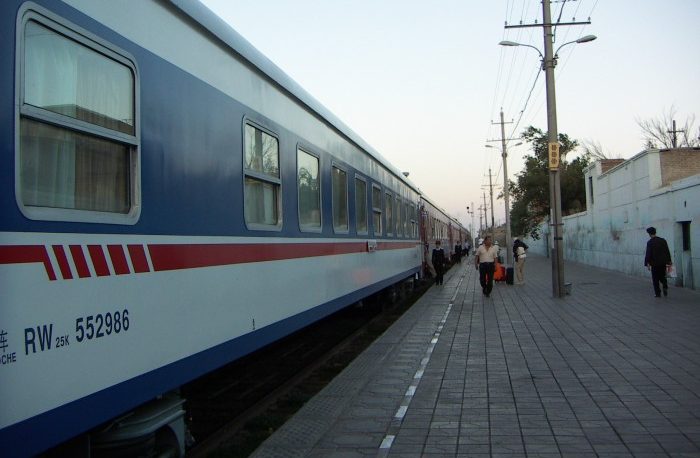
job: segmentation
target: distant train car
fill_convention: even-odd
[[[420,271],[422,263],[419,231],[430,231],[429,241],[448,237],[449,218],[427,201],[403,175],[205,7],[191,0],[143,1],[128,4],[106,0],[6,0],[0,3],[0,189],[0,453],[4,456],[33,455],[86,432],[142,405],[208,372]],[[153,419],[143,431],[168,428],[181,419],[181,400],[149,406]],[[182,452],[182,434],[174,431],[177,448]],[[99,437],[85,436],[88,445],[100,442]],[[430,229],[420,224],[433,217]]]
[[[420,230],[422,246],[422,257],[423,273],[426,274],[432,270],[431,265],[431,255],[432,251],[435,247],[435,242],[439,240],[449,261],[455,257],[456,251],[455,247],[459,244],[460,246],[466,238],[466,229],[455,219],[424,195],[421,195],[420,206],[421,213],[420,222]]]

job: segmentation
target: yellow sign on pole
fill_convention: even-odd
[[[549,153],[549,170],[558,170],[560,161],[559,144],[558,142],[548,143],[549,149],[548,147]]]

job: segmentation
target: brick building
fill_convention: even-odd
[[[649,275],[643,264],[647,235],[644,229],[649,226],[656,227],[659,235],[668,241],[677,273],[674,283],[678,286],[700,289],[700,148],[678,148],[677,149],[647,150],[627,160],[618,159],[597,161],[584,170],[586,186],[586,211],[563,218],[564,226],[564,255],[567,259],[637,275]],[[527,241],[531,248],[543,254],[547,254],[551,245],[548,226],[545,222],[541,229],[543,236],[539,241]]]

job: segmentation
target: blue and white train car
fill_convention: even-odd
[[[205,7],[189,0],[123,2],[111,0],[5,0],[0,3],[0,425],[1,455],[32,455],[81,434],[195,378],[420,271],[419,189]]]

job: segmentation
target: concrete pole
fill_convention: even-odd
[[[474,247],[476,244],[476,239],[474,235],[473,228],[474,230],[474,210],[475,210],[474,206],[474,202],[472,200],[471,205],[471,210],[472,208],[471,214],[472,234],[472,249],[474,249]]]
[[[560,183],[561,161],[559,161],[559,167],[550,170],[549,182],[550,186],[550,215],[552,239],[552,275],[553,297],[561,297],[565,296],[563,261],[563,229],[561,203],[561,190]],[[544,65],[546,80],[548,127],[548,144],[558,144],[558,137],[555,90],[554,69],[556,63],[554,59],[552,45],[552,28],[551,23],[550,0],[543,0],[543,21],[544,43]]]
[[[477,236],[478,239],[480,237],[483,230],[482,215],[483,207],[480,206],[478,210],[479,210],[479,230]]]
[[[493,240],[495,243],[495,227],[494,208],[493,193],[493,189],[491,169],[489,167],[489,188],[490,192],[491,214],[491,235],[494,240]]]
[[[507,155],[504,125],[504,117],[502,109],[500,113],[501,123],[501,131],[502,153],[503,164],[504,182],[505,217],[506,233],[506,240],[505,244],[506,254],[506,267],[513,267],[512,238],[510,220],[510,212],[509,191],[507,165]]]
[[[484,232],[487,233],[488,231],[488,207],[487,205],[485,191],[483,194],[483,198],[484,218]]]

